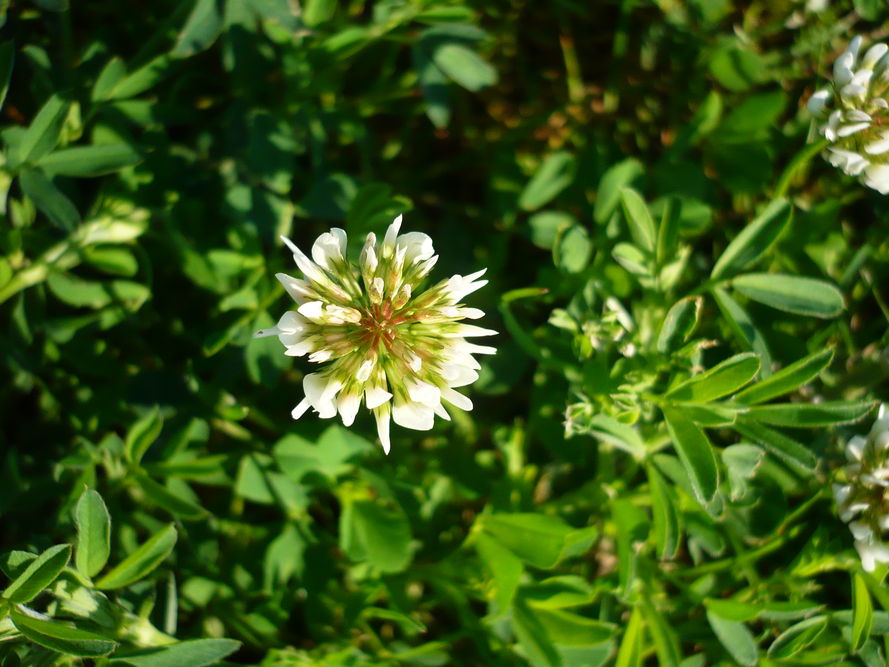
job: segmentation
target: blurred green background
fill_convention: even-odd
[[[806,451],[784,443],[718,459],[726,505],[701,507],[650,396],[745,349],[755,351],[767,373],[829,346],[837,351],[821,382],[795,390],[793,401],[886,399],[888,310],[878,288],[889,279],[885,202],[805,151],[810,122],[803,105],[853,33],[885,37],[887,13],[881,0],[832,1],[620,0],[529,2],[522,0],[219,0],[132,2],[26,0],[1,4],[0,81],[3,85],[0,250],[0,551],[42,552],[53,544],[77,542],[74,507],[86,487],[99,490],[111,514],[113,563],[173,522],[178,538],[133,585],[86,586],[93,601],[107,597],[131,620],[106,623],[75,607],[37,607],[119,642],[122,653],[146,643],[127,634],[137,616],[178,640],[229,637],[242,643],[215,647],[236,664],[573,665],[735,662],[754,664],[786,627],[827,608],[841,615],[794,632],[768,659],[877,660],[889,621],[880,611],[859,644],[849,638],[851,540],[824,493],[835,434],[825,426],[862,417],[870,405],[827,416],[799,435]],[[479,324],[501,331],[471,393],[476,409],[424,434],[394,427],[392,453],[384,457],[367,414],[351,430],[312,417],[290,420],[308,364],[285,356],[277,339],[250,340],[254,330],[272,325],[289,304],[273,274],[297,272],[277,237],[284,233],[304,249],[332,225],[346,229],[354,246],[401,213],[407,229],[429,233],[440,256],[433,279],[486,267],[490,284],[469,299],[489,314]],[[805,312],[783,309],[747,290],[696,302],[713,284],[711,269],[732,239],[775,198],[775,233],[757,269],[816,278],[824,300]],[[0,622],[0,665],[74,664],[74,644],[62,654]],[[650,219],[671,221],[665,254],[646,254],[624,186],[632,186]],[[690,324],[671,339],[660,331],[667,312],[684,297]],[[745,440],[707,412],[719,448]],[[749,607],[716,610],[704,603],[734,595]],[[175,656],[163,664],[211,664]]]

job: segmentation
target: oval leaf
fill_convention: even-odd
[[[729,358],[703,373],[693,376],[670,390],[665,397],[672,401],[683,402],[704,403],[734,392],[752,380],[760,368],[760,360],[753,352],[747,352]]]
[[[240,646],[240,642],[232,639],[222,638],[198,639],[184,641],[168,645],[143,649],[129,653],[117,652],[110,664],[124,664],[136,667],[180,667],[186,665],[190,667],[201,667],[214,664],[236,651]]]
[[[833,350],[825,349],[808,356],[790,365],[771,376],[741,391],[735,396],[735,400],[747,404],[761,403],[775,397],[789,393],[818,376],[824,368],[828,366],[833,357]]]
[[[707,609],[707,617],[712,629],[729,654],[740,664],[746,666],[757,665],[759,654],[755,639],[749,629],[742,623],[724,618]]]
[[[655,226],[647,205],[641,196],[633,189],[625,187],[620,190],[620,198],[623,211],[635,244],[639,247],[650,252],[655,252],[656,236]]]
[[[663,411],[670,434],[680,459],[687,473],[696,497],[705,507],[713,501],[719,486],[719,474],[713,448],[704,432],[689,419],[676,409],[664,407]]]
[[[791,403],[757,406],[751,406],[745,415],[750,419],[768,424],[796,428],[806,428],[853,422],[863,417],[872,410],[875,404],[871,402],[825,402],[815,404]]]
[[[110,551],[110,531],[111,519],[106,506],[100,494],[96,490],[88,489],[79,498],[75,511],[75,520],[78,537],[75,555],[75,563],[78,571],[87,577],[91,577],[98,573],[106,564]]]
[[[715,280],[736,274],[757,260],[771,248],[792,219],[792,205],[784,198],[771,202],[760,215],[735,237],[719,258],[711,273],[711,278]]]
[[[83,146],[63,149],[50,154],[41,160],[39,164],[47,173],[75,177],[94,177],[114,172],[137,163],[141,159],[139,153],[126,144],[108,144],[106,145]]]
[[[733,279],[732,284],[735,290],[755,301],[786,312],[823,318],[832,318],[841,313],[844,308],[842,293],[835,286],[820,280],[790,275],[758,273],[739,276]]]
[[[575,174],[576,162],[572,154],[564,151],[560,151],[546,156],[537,170],[522,192],[519,198],[519,205],[523,210],[530,211],[541,207],[548,203],[573,182]]]
[[[85,631],[57,621],[38,619],[24,614],[14,609],[10,614],[13,624],[26,638],[42,646],[62,653],[85,657],[97,657],[109,654],[116,646],[116,642],[91,632]]]
[[[67,544],[61,544],[49,548],[38,557],[7,587],[1,596],[14,603],[25,603],[32,599],[51,584],[60,574],[69,561],[71,552],[71,546]]]
[[[177,540],[177,532],[174,524],[169,524],[150,538],[96,583],[97,588],[104,589],[114,589],[123,587],[144,577],[157,567],[171,552]]]

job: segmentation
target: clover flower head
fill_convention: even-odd
[[[877,562],[889,562],[889,547],[883,541],[882,536],[889,528],[889,406],[882,404],[879,410],[878,417],[867,437],[857,435],[850,438],[845,447],[847,462],[844,468],[845,484],[833,484],[833,493],[841,519],[849,525],[865,571],[874,571]]]
[[[308,257],[288,239],[282,236],[304,278],[300,279],[281,273],[276,276],[298,307],[285,313],[275,327],[254,333],[255,337],[278,336],[288,356],[308,356],[309,362],[327,365],[303,378],[304,399],[291,411],[296,420],[311,407],[322,418],[332,418],[339,414],[345,426],[351,426],[363,400],[376,419],[379,438],[387,455],[390,448],[389,421],[416,430],[432,429],[435,414],[449,421],[450,417],[442,402],[463,410],[472,410],[472,400],[454,389],[475,382],[480,366],[472,354],[495,354],[495,348],[471,343],[466,339],[498,333],[460,321],[483,317],[483,311],[461,304],[464,297],[488,283],[479,279],[484,269],[466,276],[454,275],[424,290],[420,289],[437,260],[430,236],[417,232],[399,233],[403,216],[397,216],[380,242],[373,233],[368,234],[357,265],[347,258],[347,234],[336,227],[318,237]]]
[[[889,46],[882,43],[874,44],[861,56],[862,39],[857,35],[834,63],[832,84],[814,93],[807,102],[808,111],[819,121],[818,131],[830,142],[826,157],[829,162],[849,175],[858,177],[861,182],[883,194],[889,194],[889,103],[885,98],[889,82]]]

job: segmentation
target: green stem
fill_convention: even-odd
[[[785,197],[793,178],[812,158],[823,150],[829,143],[825,138],[818,141],[808,145],[798,153],[794,157],[787,165],[779,178],[774,194],[774,199]]]

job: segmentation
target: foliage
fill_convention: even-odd
[[[199,0],[151,4],[34,2],[0,3],[0,145],[0,348],[5,380],[0,386],[0,570],[0,664],[259,665],[632,665],[885,663],[889,625],[886,565],[865,572],[828,491],[847,438],[869,428],[889,377],[887,200],[822,161],[805,103],[856,32],[879,41],[889,18],[881,2],[835,0],[819,12],[803,1],[663,0],[541,3],[422,0]],[[310,417],[290,420],[311,364],[285,356],[276,339],[250,340],[252,331],[272,327],[287,299],[274,273],[295,271],[277,239],[283,233],[304,247],[330,226],[379,235],[402,212],[408,227],[430,234],[441,257],[432,280],[487,266],[490,284],[472,299],[488,316],[479,324],[501,331],[471,393],[476,408],[426,432],[395,431],[386,457],[367,413],[350,428]]]

